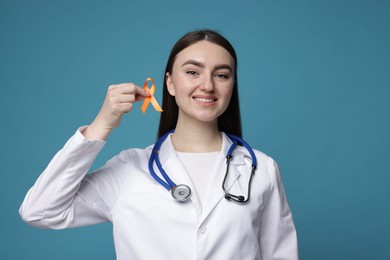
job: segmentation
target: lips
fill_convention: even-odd
[[[194,97],[193,98],[193,99],[199,102],[206,103],[211,103],[216,101],[217,99],[214,97],[206,96],[208,97],[196,96]]]
[[[195,100],[201,102],[206,103],[210,103],[215,101],[215,99],[209,98],[194,98]]]

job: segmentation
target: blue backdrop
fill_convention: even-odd
[[[253,146],[275,158],[281,168],[289,201],[298,231],[301,260],[390,259],[389,149],[390,143],[390,79],[390,2],[377,0],[329,0],[317,1],[307,0],[239,1],[235,0],[161,1],[132,1],[118,0],[102,1],[82,0],[76,1],[0,0],[0,85],[1,187],[0,259],[115,259],[111,224],[59,231],[34,229],[24,224],[18,214],[18,209],[27,191],[55,153],[75,131],[78,126],[90,123],[100,108],[109,84],[132,82],[141,85],[147,77],[154,77],[158,87],[156,97],[161,101],[161,86],[165,64],[170,50],[175,41],[187,31],[205,27],[218,30],[231,40],[239,56],[239,86],[245,139]],[[113,134],[94,165],[95,169],[121,150],[130,147],[144,147],[154,142],[159,115],[149,108],[146,115],[142,114],[138,103],[133,112]]]

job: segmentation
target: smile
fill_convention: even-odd
[[[217,99],[209,98],[203,98],[198,97],[194,98],[195,100],[201,102],[206,103],[210,103],[215,101]]]

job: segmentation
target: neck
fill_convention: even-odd
[[[222,137],[218,129],[217,121],[213,122],[198,122],[195,124],[181,123],[178,121],[175,131],[172,135],[172,142],[176,150],[176,151],[197,153],[208,152],[220,151],[222,147]]]

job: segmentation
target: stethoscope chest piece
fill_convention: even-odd
[[[191,194],[191,190],[190,187],[184,184],[180,184],[175,186],[171,189],[172,197],[181,202],[185,202],[186,201],[190,198]]]

